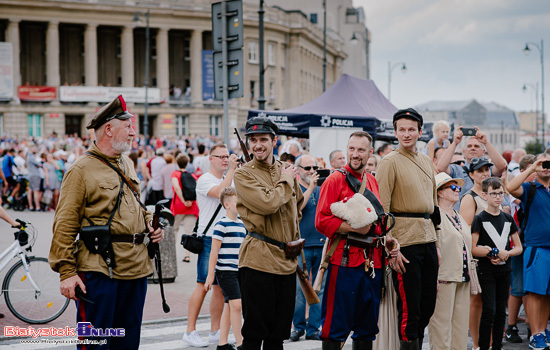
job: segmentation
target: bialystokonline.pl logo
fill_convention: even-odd
[[[21,340],[22,343],[43,343],[66,344],[95,344],[100,345],[108,343],[106,339],[93,339],[96,337],[100,338],[115,337],[125,337],[125,328],[95,328],[88,322],[79,322],[76,328],[67,327],[63,328],[57,328],[53,327],[45,328],[35,328],[30,326],[26,328],[22,328],[15,326],[4,326],[4,336],[9,337],[17,337],[34,338],[31,340],[29,339]],[[79,339],[59,339],[57,338],[76,337]],[[37,339],[43,337],[57,337],[53,339]]]

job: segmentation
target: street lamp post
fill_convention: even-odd
[[[263,6],[264,0],[260,0],[258,12],[259,16],[259,21],[258,25],[259,33],[259,89],[258,105],[260,111],[265,109],[265,104],[266,100],[264,95],[264,75],[265,71],[264,66],[264,14],[265,12]]]
[[[324,17],[323,22],[323,84],[322,88],[324,93],[326,89],[326,73],[327,61],[326,52],[327,54],[326,45],[327,47],[326,40],[326,17],[327,19],[326,12],[326,0],[323,0],[322,6],[323,6]]]
[[[529,83],[525,83],[522,88],[523,91],[526,91],[528,87],[532,88],[535,92],[535,108],[536,132],[536,136],[535,138],[536,142],[537,152],[539,152],[538,148],[539,146],[539,119],[538,115],[539,111],[538,106],[538,82],[534,85]]]
[[[527,55],[532,50],[528,47],[531,45],[534,46],[538,49],[540,53],[541,73],[541,109],[542,131],[542,138],[543,152],[546,147],[545,140],[545,115],[544,92],[544,64],[543,51],[544,53],[543,46],[543,41],[541,38],[540,46],[533,42],[527,42],[525,45],[524,51]]]
[[[392,71],[399,66],[401,66],[401,68],[402,72],[406,72],[407,68],[405,63],[403,62],[401,62],[395,63],[392,67],[391,62],[392,61],[388,61],[388,100],[392,101],[391,100],[391,79]]]
[[[148,143],[149,138],[148,135],[149,132],[148,127],[149,126],[148,119],[148,98],[149,76],[149,66],[150,46],[149,23],[150,10],[148,9],[146,13],[144,14],[146,21],[145,37],[146,41],[145,50],[145,83],[144,81],[145,89],[144,117],[143,124],[143,132],[145,139],[146,146]],[[140,13],[136,12],[133,19],[134,23],[139,23],[140,21],[139,14]]]
[[[362,34],[364,33],[358,31],[354,31],[352,34],[351,43],[355,45],[356,45],[359,40],[358,39],[356,35],[357,32],[365,41],[366,65],[366,77],[367,81],[370,78],[369,73],[369,41],[368,30],[369,29],[365,28],[365,34]]]

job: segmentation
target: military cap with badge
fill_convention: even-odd
[[[280,132],[277,126],[270,118],[264,117],[254,117],[247,120],[245,127],[246,130],[245,135],[256,134],[269,134],[276,135]]]
[[[106,123],[114,119],[125,120],[132,118],[134,116],[128,112],[127,107],[122,95],[120,95],[109,103],[100,109],[90,121],[86,127],[86,129],[94,129],[96,130]]]

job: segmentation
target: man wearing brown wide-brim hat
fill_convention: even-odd
[[[162,231],[151,227],[153,215],[142,207],[136,198],[139,198],[139,182],[131,159],[122,153],[129,151],[136,133],[130,120],[132,116],[128,111],[122,95],[118,97],[98,111],[86,128],[94,130],[97,138],[85,154],[77,159],[64,176],[60,193],[60,197],[54,220],[52,242],[49,257],[51,268],[60,274],[60,294],[77,301],[77,322],[89,322],[97,329],[109,329],[124,328],[125,337],[94,337],[95,340],[105,340],[107,349],[138,349],[148,276],[154,271],[143,238],[149,234],[153,242],[159,242],[162,238]],[[77,287],[83,291],[82,295],[77,294]]]

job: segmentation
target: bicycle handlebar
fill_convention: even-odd
[[[22,220],[17,218],[17,219],[14,220],[20,224],[20,227],[14,226],[11,227],[13,228],[18,228],[23,229],[27,227],[28,226],[28,222],[26,222]]]

